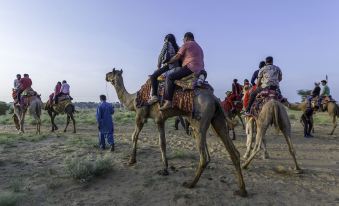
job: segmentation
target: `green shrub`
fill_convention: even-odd
[[[3,206],[13,206],[18,205],[18,204],[20,200],[21,198],[22,200],[22,195],[14,193],[5,192],[0,194],[0,205]]]
[[[0,100],[0,115],[5,115],[7,110],[9,109],[9,105],[5,102],[1,102]]]
[[[66,158],[65,164],[66,168],[66,172],[73,178],[82,182],[86,182],[90,180],[94,177],[102,175],[106,173],[112,169],[112,162],[110,158],[111,157],[106,156],[104,157],[100,157],[93,161],[88,158],[77,157],[73,158]]]

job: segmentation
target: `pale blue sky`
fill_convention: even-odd
[[[204,50],[206,70],[209,74],[207,79],[215,89],[217,97],[224,98],[224,92],[230,88],[232,79],[250,79],[260,60],[271,54],[275,59],[275,63],[283,70],[283,79],[281,86],[284,95],[292,101],[299,100],[296,89],[312,89],[314,81],[320,81],[328,74],[330,87],[334,98],[339,99],[338,77],[339,73],[339,1],[333,0],[320,1],[312,0],[294,1],[290,0],[226,1],[161,1],[157,0],[133,1],[128,0],[114,1],[89,1],[83,0],[45,1],[6,1],[0,0],[0,101],[11,101],[11,89],[16,73],[29,73],[33,81],[33,88],[39,92],[45,101],[52,91],[56,82],[65,79],[70,83],[72,95],[76,101],[98,101],[98,95],[108,93],[110,101],[117,101],[115,92],[111,85],[106,85],[105,74],[114,67],[123,68],[126,87],[130,92],[136,92],[156,67],[157,58],[162,46],[164,36],[168,33],[174,33],[180,46],[184,32],[190,31],[194,33],[197,41]]]

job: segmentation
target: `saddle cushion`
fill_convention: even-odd
[[[176,88],[174,94],[172,103],[174,108],[175,107],[176,107],[181,110],[192,113],[193,111],[193,100],[195,95],[195,91],[193,90],[184,90],[180,88]],[[137,93],[136,103],[137,107],[140,107],[148,105],[148,100],[150,99],[151,95],[151,82],[152,81],[148,80],[147,81],[141,88]],[[159,91],[159,96],[161,100],[164,94],[164,83],[160,83],[158,91]]]
[[[64,99],[66,100],[59,101],[58,104],[53,104],[53,107],[54,111],[60,114],[64,114],[65,113],[65,109],[68,105],[72,103],[70,99]]]
[[[250,110],[250,114],[256,118],[258,117],[261,111],[264,104],[273,99],[281,102],[285,100],[281,94],[275,90],[271,90],[268,89],[264,90],[257,95],[255,100]]]

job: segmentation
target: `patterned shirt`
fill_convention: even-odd
[[[171,42],[166,41],[164,44],[162,49],[158,58],[158,65],[159,67],[163,64],[167,62],[174,56],[175,56],[176,52]],[[171,69],[175,68],[179,66],[178,62],[176,62],[172,64],[169,64],[169,68]]]
[[[282,77],[282,73],[279,67],[278,67],[274,65],[267,65],[265,66],[259,70],[258,77],[259,80],[261,77],[261,87],[264,88],[271,86],[275,86],[279,87],[280,78]]]

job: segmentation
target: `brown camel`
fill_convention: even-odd
[[[334,132],[337,126],[337,117],[339,117],[339,106],[334,102],[328,102],[325,106],[324,104],[324,109],[327,110],[328,115],[332,118],[333,127],[331,133],[330,131],[329,135],[333,135]],[[295,103],[297,104],[290,103],[288,106],[288,108],[292,110],[301,111],[305,112],[305,111],[307,107],[307,102],[305,101],[301,103]],[[313,118],[312,121],[313,123]]]
[[[69,104],[64,108],[62,113],[65,113],[67,115],[67,119],[66,126],[64,130],[65,133],[67,130],[67,128],[70,122],[70,120],[72,120],[73,126],[73,133],[76,133],[76,125],[74,117],[75,108],[73,104]],[[54,121],[56,116],[61,113],[57,112],[53,107],[52,105],[47,102],[45,108],[47,111],[51,119],[52,129],[51,131],[53,132],[56,130],[58,130],[58,128]]]
[[[36,133],[39,134],[40,134],[41,121],[40,116],[41,116],[42,102],[40,98],[40,96],[32,96],[34,97],[30,97],[30,103],[27,105],[22,106],[18,105],[14,105],[14,113],[13,118],[16,128],[19,132],[20,133],[24,133],[24,124],[25,116],[28,109],[30,114],[35,120],[36,122]]]
[[[276,100],[272,99],[263,105],[262,109],[259,114],[257,119],[255,120],[257,131],[255,144],[253,150],[249,156],[251,148],[252,139],[252,135],[247,136],[250,140],[247,141],[247,150],[244,157],[250,156],[246,160],[242,167],[246,169],[255,156],[260,150],[267,130],[269,126],[273,124],[274,126],[282,132],[286,140],[287,144],[289,148],[289,151],[294,161],[295,165],[295,169],[296,173],[301,173],[302,171],[299,166],[296,159],[295,155],[295,151],[292,144],[291,139],[291,126],[288,115],[285,109],[283,104]],[[253,130],[253,124],[254,118],[251,119],[253,120],[247,121],[247,124],[251,124]],[[247,127],[251,129],[251,126]],[[265,148],[265,143],[263,145]]]
[[[208,163],[208,158],[206,142],[206,133],[211,123],[230,155],[232,161],[235,166],[239,186],[240,190],[236,191],[235,194],[245,197],[247,193],[244,182],[240,165],[240,155],[233,143],[228,134],[228,130],[223,112],[217,99],[210,90],[200,90],[199,95],[194,97],[194,105],[196,112],[200,117],[192,118],[192,114],[173,108],[160,112],[159,107],[159,102],[150,106],[137,107],[136,102],[137,93],[131,94],[126,91],[123,81],[122,74],[122,70],[114,70],[106,74],[106,81],[111,82],[115,88],[119,99],[129,110],[136,112],[135,123],[135,129],[132,137],[133,143],[131,155],[129,160],[129,164],[136,164],[136,154],[137,142],[139,134],[142,129],[144,124],[148,118],[152,118],[157,125],[159,133],[159,141],[163,165],[163,168],[160,172],[161,175],[168,175],[168,163],[166,155],[165,122],[167,118],[181,115],[187,117],[193,129],[193,132],[200,155],[200,161],[194,179],[188,182],[184,182],[184,186],[188,188],[193,188],[198,181],[203,171],[206,167]]]

